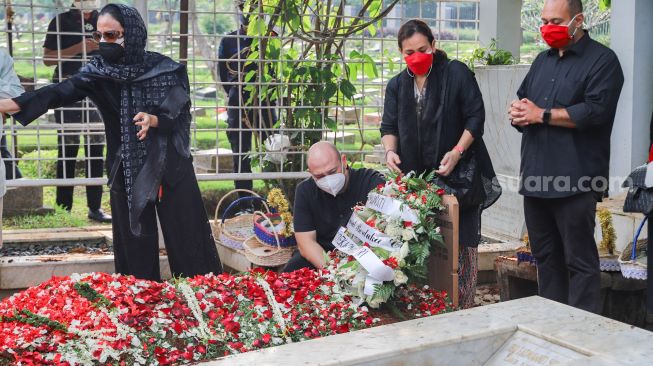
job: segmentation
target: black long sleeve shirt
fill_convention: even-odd
[[[557,48],[541,52],[534,61],[517,94],[519,98],[527,98],[541,108],[565,108],[577,128],[567,128],[541,124],[531,125],[517,129],[523,133],[521,147],[521,177],[520,194],[531,197],[548,198],[569,197],[580,193],[594,191],[599,198],[608,188],[610,149],[610,140],[617,104],[624,80],[621,66],[614,52],[593,39],[586,33],[560,57]]]
[[[116,81],[106,78],[99,78],[83,73],[78,73],[64,81],[46,86],[35,91],[25,93],[13,99],[22,109],[13,116],[22,124],[27,125],[50,109],[58,108],[75,102],[87,97],[97,106],[105,126],[107,153],[106,160],[107,176],[111,171],[121,144],[120,105],[120,84]],[[178,113],[182,108],[189,109],[188,92],[179,87],[172,89],[170,93],[173,97],[170,102],[158,108],[146,112],[154,114],[158,117],[159,125],[158,129],[166,134],[170,134],[178,122],[176,117],[170,118],[169,108]],[[182,142],[172,141],[180,155],[185,156],[182,152],[187,150]]]
[[[448,58],[439,50],[434,57],[432,70],[427,78],[423,106],[418,120],[414,80],[405,69],[390,80],[386,88],[382,122],[380,128],[381,136],[393,135],[398,137],[398,153],[402,161],[400,168],[405,173],[412,171],[420,173],[437,169],[443,156],[457,144],[464,131],[468,130],[476,140],[481,138],[484,132],[485,112],[482,96],[474,75],[465,64],[452,60],[447,70],[449,75],[446,87],[446,94],[441,121],[437,120],[436,116],[441,94],[443,75]],[[436,136],[437,123],[444,123],[441,130],[441,136]]]

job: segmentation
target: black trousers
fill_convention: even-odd
[[[113,220],[113,243],[116,272],[127,275],[133,275],[137,278],[160,281],[158,229],[155,213],[158,213],[172,275],[190,277],[198,274],[221,273],[222,269],[208,219],[194,173],[191,159],[183,159],[183,177],[172,186],[164,180],[162,184],[163,193],[160,199],[146,207],[141,218],[142,236],[136,237],[131,233],[129,222],[127,197],[125,192],[123,170],[119,168],[110,192],[110,198]]]
[[[292,272],[299,269],[306,268],[315,269],[315,267],[306,259],[300,254],[299,250],[296,250],[291,258],[287,263],[281,272]]]
[[[58,135],[58,158],[56,172],[57,178],[75,178],[76,159],[80,145],[80,134],[75,131],[66,130],[64,134]],[[84,148],[86,160],[86,176],[90,178],[99,178],[103,176],[104,137],[99,135],[84,136]],[[86,110],[55,110],[55,119],[57,123],[76,123],[101,122],[100,117],[94,112]],[[56,204],[68,210],[72,210],[74,186],[58,186],[56,190]],[[87,205],[89,209],[95,210],[101,208],[102,186],[86,186]],[[67,108],[82,108],[84,102],[79,102],[65,107]]]
[[[594,237],[596,204],[597,204],[595,193],[590,192],[563,198],[548,199],[524,197],[524,211],[532,252],[537,261],[539,294],[543,297],[596,313],[601,312],[600,293],[600,269],[598,253]]]
[[[270,130],[276,122],[276,114],[273,108],[255,109],[244,109],[234,108],[241,105],[239,98],[238,92],[234,87],[229,94],[228,104],[231,108],[227,108],[228,126],[231,129],[242,129],[242,131],[228,131],[227,135],[233,154],[233,173],[251,173],[251,160],[248,156],[252,146],[252,135],[253,133],[243,121],[246,118],[251,127],[263,129],[257,133],[258,140],[262,142],[270,135]],[[239,180],[234,181],[235,189],[245,189],[252,190],[254,183],[250,180]],[[242,99],[245,103],[249,98],[249,93],[244,93]],[[246,196],[246,194],[242,194],[239,196]]]
[[[22,174],[16,162],[8,148],[6,137],[3,130],[0,140],[0,154],[4,163],[6,172],[5,177],[7,180],[18,179],[22,178]]]

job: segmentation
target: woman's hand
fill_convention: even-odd
[[[453,171],[457,164],[460,160],[462,156],[459,151],[448,151],[444,156],[441,162],[440,161],[440,166],[438,170],[436,170],[436,174],[446,177]]]
[[[134,121],[137,126],[141,126],[141,130],[137,134],[138,139],[142,141],[147,137],[147,134],[150,127],[154,127],[154,128],[158,127],[158,118],[154,115],[149,114],[144,112],[140,112],[134,116]]]
[[[397,173],[401,173],[401,170],[398,165],[402,163],[399,156],[396,152],[392,150],[388,150],[385,154],[386,165],[393,171]]]

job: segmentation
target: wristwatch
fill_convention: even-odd
[[[542,120],[543,124],[545,125],[549,125],[551,117],[551,110],[550,108],[546,108],[543,113]]]

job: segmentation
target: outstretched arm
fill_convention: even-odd
[[[52,84],[32,92],[28,92],[12,99],[0,101],[0,112],[15,113],[13,117],[23,125],[27,125],[50,109],[53,109],[68,105],[81,100],[88,96],[94,88],[92,80],[81,74],[76,75],[60,83]]]
[[[20,106],[12,99],[1,99],[0,102],[0,113],[4,115],[5,114],[11,114],[16,113],[20,111]]]

